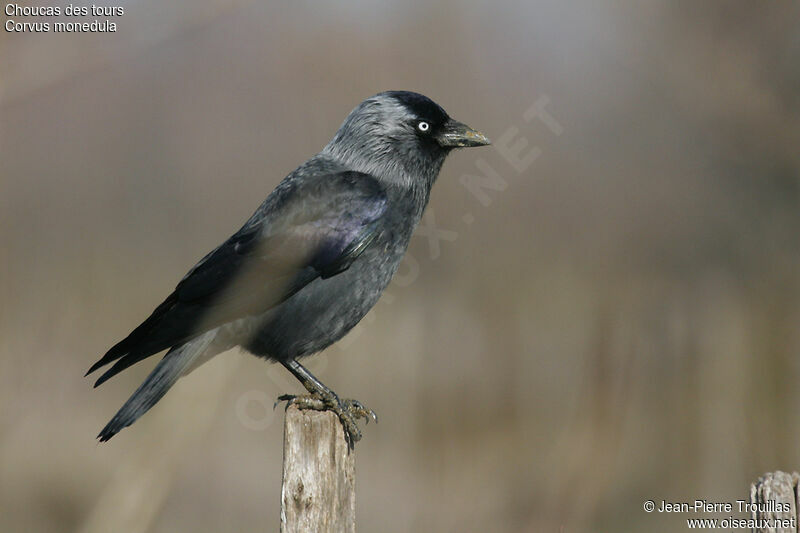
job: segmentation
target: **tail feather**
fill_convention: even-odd
[[[99,434],[97,438],[102,442],[107,441],[124,428],[132,424],[162,398],[167,391],[186,371],[190,369],[197,358],[205,352],[215,335],[216,331],[210,331],[202,335],[170,350],[146,379],[108,423]]]

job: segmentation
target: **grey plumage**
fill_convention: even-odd
[[[185,373],[190,369],[198,358],[206,349],[214,337],[214,331],[209,331],[187,342],[170,349],[145,380],[103,429],[97,437],[102,441],[107,440],[119,431],[137,419],[159,401],[171,386]]]
[[[94,364],[87,374],[109,363],[115,363],[97,381],[95,387],[132,364],[169,347],[169,352],[98,436],[103,442],[132,423],[157,402],[178,378],[212,356],[237,345],[258,356],[283,363],[324,406],[338,412],[353,441],[361,437],[352,419],[372,413],[356,402],[344,403],[297,362],[299,358],[321,351],[352,329],[377,301],[397,269],[428,200],[432,186],[448,153],[455,147],[489,144],[485,136],[450,118],[439,105],[416,93],[394,91],[375,95],[354,108],[325,149],[287,176],[259,207],[242,228],[193,267],[152,315]]]

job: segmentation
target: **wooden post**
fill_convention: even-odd
[[[789,474],[785,472],[777,471],[772,473],[768,473],[763,476],[755,483],[751,485],[750,494],[750,502],[760,507],[751,513],[752,517],[757,520],[768,520],[773,526],[753,529],[757,533],[798,533],[798,495],[797,490],[800,477],[796,472]],[[775,504],[788,504],[790,511],[775,511]],[[794,524],[790,527],[775,527],[774,519],[779,519],[785,525]]]
[[[286,411],[284,431],[283,470],[281,497],[281,533],[313,533],[339,532],[355,533],[355,477],[354,452],[349,449],[340,420],[333,412],[303,411],[291,406]]]

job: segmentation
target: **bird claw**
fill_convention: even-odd
[[[370,409],[357,400],[351,399],[346,399],[341,402],[357,419],[363,418],[368,425],[370,418],[377,424],[378,420],[377,414],[371,409]]]
[[[291,405],[301,410],[332,411],[338,416],[342,424],[349,447],[353,448],[355,443],[361,440],[362,434],[357,425],[357,421],[363,418],[368,424],[371,417],[377,424],[378,420],[377,414],[357,400],[349,399],[340,399],[334,394],[329,397],[316,393],[305,395],[281,395],[274,404],[274,408],[281,402],[286,401],[286,410]]]

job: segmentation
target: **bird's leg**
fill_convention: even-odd
[[[370,417],[377,423],[377,414],[356,400],[348,399],[340,399],[337,394],[325,385],[302,365],[293,359],[280,362],[286,368],[300,381],[309,393],[308,395],[281,395],[276,403],[286,401],[288,406],[293,405],[302,410],[308,409],[322,411],[329,410],[337,414],[343,426],[349,444],[351,448],[362,436],[356,422],[362,418],[369,422]]]

